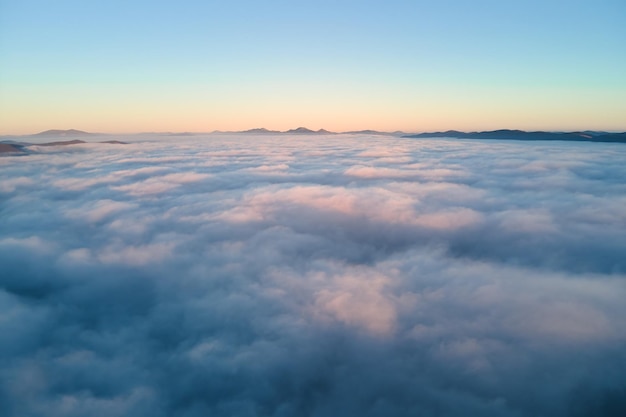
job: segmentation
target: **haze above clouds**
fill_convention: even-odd
[[[335,131],[375,130],[384,131],[428,132],[454,129],[468,131],[507,129],[562,131],[595,130],[626,131],[626,24],[626,3],[622,0],[536,0],[514,1],[478,0],[297,1],[273,0],[187,0],[182,4],[150,0],[91,2],[72,0],[0,0],[0,135],[28,134],[52,128],[112,133],[238,131],[261,127],[279,131],[298,126]]]
[[[239,136],[232,135],[143,141],[126,145],[92,144],[43,148],[29,155],[0,157],[0,288],[0,411],[7,416],[391,416],[622,416],[626,409],[626,166],[626,147],[621,144],[424,140],[357,135],[303,137]]]

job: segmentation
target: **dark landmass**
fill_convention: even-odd
[[[0,153],[22,153],[23,151],[21,146],[13,144],[5,143],[0,143]]]
[[[0,154],[26,154],[36,152],[36,147],[41,146],[47,147],[56,146],[62,146],[86,144],[107,144],[124,145],[128,143],[125,142],[114,140],[95,142],[86,142],[82,140],[77,140],[59,141],[43,143],[37,143],[19,142],[11,140],[0,141]]]
[[[597,136],[609,134],[609,132],[603,131],[594,131],[586,130],[588,131],[579,132],[582,133],[587,134],[593,136]]]
[[[438,138],[481,139],[510,140],[516,140],[535,141],[539,140],[548,141],[554,140],[567,141],[601,142],[616,143],[626,143],[626,132],[620,133],[612,133],[596,131],[570,132],[554,132],[536,131],[530,132],[519,130],[513,130],[503,129],[501,130],[474,132],[464,132],[453,130],[442,132],[435,132],[406,135],[402,136],[408,138]]]
[[[5,144],[14,145],[20,147],[31,145],[31,143],[25,142],[16,141],[12,140],[2,140],[0,143]]]
[[[70,140],[68,141],[59,141],[37,144],[37,146],[61,146],[72,145],[88,143],[82,140]]]
[[[88,144],[128,144],[125,142],[114,140],[95,142],[88,142],[81,140],[71,140],[67,141],[61,141],[51,142],[39,144],[32,144],[38,146],[65,146],[69,145]]]

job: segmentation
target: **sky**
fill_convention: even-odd
[[[244,130],[259,127],[282,130],[303,126],[338,131],[365,129],[419,131],[454,129],[469,130],[504,128],[564,130],[594,129],[626,131],[626,26],[626,4],[622,0],[476,1],[225,1],[85,1],[0,0],[0,134],[26,134],[48,129],[77,129],[100,132]]]
[[[378,135],[279,136],[215,135],[166,137],[134,136],[128,145],[92,143],[62,146],[30,146],[27,154],[0,156],[0,412],[3,416],[98,417],[310,416],[381,417],[437,416],[458,417],[623,417],[626,413],[626,164],[625,144],[398,138]]]

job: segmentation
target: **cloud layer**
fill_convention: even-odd
[[[615,144],[424,140],[345,135],[322,137],[217,136],[140,142],[124,145],[89,144],[48,148],[36,154],[0,157],[0,265],[0,411],[7,416],[424,416],[622,416],[626,409],[626,174],[626,146]]]

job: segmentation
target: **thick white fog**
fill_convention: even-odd
[[[0,155],[0,413],[4,416],[131,416],[135,417],[258,416],[547,416],[626,416],[626,144],[405,139],[382,136],[213,136],[143,138],[127,145],[93,144],[31,148],[30,155]]]

